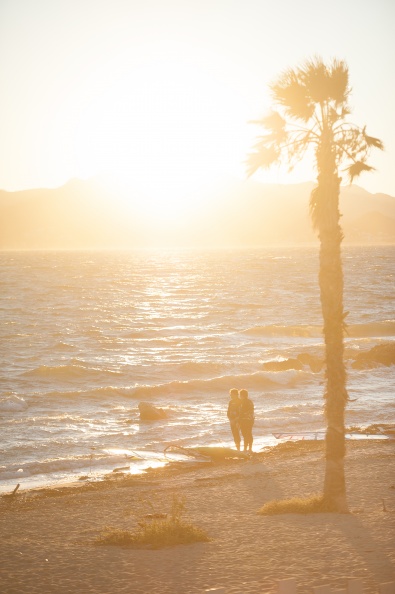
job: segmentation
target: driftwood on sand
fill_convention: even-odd
[[[178,453],[192,458],[195,457],[202,457],[213,460],[218,461],[237,458],[247,459],[250,457],[247,453],[238,451],[229,447],[215,446],[205,446],[185,447],[171,445],[164,449],[165,454],[168,452]]]

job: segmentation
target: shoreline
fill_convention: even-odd
[[[136,476],[177,463],[177,453],[170,452],[170,457],[164,452],[149,450],[139,450],[140,455],[146,453],[146,457],[137,455],[135,457],[131,455],[127,456],[126,452],[132,454],[134,450],[125,450],[124,458],[118,460],[117,467],[115,461],[111,464],[103,459],[103,464],[95,464],[96,468],[85,467],[72,471],[58,478],[55,473],[47,475],[16,476],[0,481],[0,496],[10,494],[19,483],[20,493],[34,489],[55,488],[72,483],[79,484],[83,481],[90,482],[98,482],[109,479],[115,473],[126,470],[126,475]],[[297,432],[279,432],[254,439],[254,446],[258,446],[258,450],[254,451],[255,458],[289,442],[296,443],[304,440],[309,441],[324,441],[325,429],[317,429],[317,430]],[[385,424],[386,432],[378,431],[378,427],[382,429],[384,424],[372,424],[363,431],[354,432],[350,430],[346,433],[347,443],[351,440],[385,441],[390,440],[395,441],[395,426],[392,422]],[[234,448],[233,442],[212,443],[208,446],[214,448],[218,446]],[[181,464],[185,466],[190,462],[185,459]],[[191,449],[198,446],[185,446]]]
[[[126,459],[124,465],[116,467],[107,464],[93,470],[83,469],[79,472],[71,472],[68,476],[61,478],[43,478],[28,477],[24,485],[23,481],[24,477],[9,479],[0,484],[0,498],[4,495],[9,495],[19,484],[18,493],[25,493],[31,491],[50,489],[59,489],[86,484],[92,484],[109,481],[113,478],[126,478],[142,476],[166,469],[178,468],[187,470],[189,466],[197,468],[201,464],[205,464],[205,460],[194,459],[179,461],[169,458],[163,453],[147,450],[148,458],[140,458],[145,463],[140,467],[132,468],[133,464],[140,459]],[[272,435],[278,439],[277,443],[265,445],[258,450],[253,452],[253,460],[258,460],[273,451],[278,451],[283,448],[292,447],[296,444],[316,442],[324,444],[325,429],[317,431],[305,432],[306,438],[302,437],[303,433],[280,433]],[[388,434],[372,433],[348,433],[348,440],[389,441],[395,442],[395,429],[392,424]],[[220,445],[234,449],[234,445],[230,443],[226,445]],[[207,447],[215,448],[217,444],[211,444]],[[152,453],[158,457],[149,457]],[[280,436],[284,436],[282,442]],[[209,457],[206,462],[210,463]],[[286,444],[294,444],[289,446]]]
[[[0,519],[2,538],[0,542],[1,591],[5,593],[93,592],[105,594],[122,591],[138,594],[192,594],[216,589],[233,594],[275,594],[277,580],[294,577],[300,593],[311,593],[313,586],[327,584],[337,588],[345,588],[348,577],[363,579],[364,594],[378,594],[380,583],[395,581],[395,519],[394,440],[347,441],[346,478],[350,514],[325,514],[261,516],[256,513],[268,500],[312,495],[322,490],[324,472],[323,441],[286,442],[246,460],[234,460],[193,464],[171,462],[167,466],[128,476],[118,473],[102,481],[76,482],[19,491],[13,496],[0,496]],[[186,498],[186,518],[208,533],[211,542],[177,546],[155,550],[96,545],[95,540],[106,525],[128,530],[135,528],[148,509],[167,513],[174,492]]]
[[[162,454],[162,463],[149,466],[150,461],[149,457],[144,461],[149,465],[136,471],[128,470],[126,465],[120,467],[112,468],[108,466],[87,474],[75,473],[70,473],[68,478],[48,480],[39,479],[33,480],[25,486],[16,479],[12,480],[8,479],[8,485],[0,485],[0,501],[3,496],[8,497],[19,483],[18,494],[24,494],[57,490],[61,490],[70,488],[104,484],[109,485],[112,480],[118,481],[122,480],[126,481],[139,478],[144,481],[146,477],[152,478],[153,475],[164,476],[186,472],[186,473],[204,466],[212,466],[216,462],[207,458],[207,460],[199,459],[198,454],[195,460],[191,455],[190,460],[178,461],[170,458],[165,460]],[[261,450],[253,453],[253,459],[256,461],[276,448],[284,445],[280,442],[276,444],[264,446]],[[223,464],[230,464],[241,461],[236,458],[223,460]],[[234,450],[236,457],[238,452],[230,446],[224,446]],[[130,460],[126,462],[130,467],[133,461]],[[209,447],[216,447],[213,443]],[[159,460],[159,459],[153,458],[154,461]]]

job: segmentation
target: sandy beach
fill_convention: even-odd
[[[21,488],[13,497],[1,496],[0,589],[3,594],[69,592],[99,593],[128,592],[138,594],[155,593],[160,594],[216,592],[252,594],[275,593],[278,580],[296,577],[299,593],[311,593],[313,586],[325,584],[345,589],[348,578],[362,578],[365,594],[378,594],[380,584],[395,581],[395,502],[394,441],[372,441],[348,442],[346,469],[350,515],[331,514],[260,516],[257,512],[265,502],[274,499],[307,495],[320,492],[323,479],[324,463],[322,442],[291,443],[254,456],[251,460],[235,460],[191,465],[174,464],[135,477],[113,472],[106,481],[26,491]],[[186,498],[185,518],[208,532],[211,542],[176,546],[157,550],[97,545],[97,539],[105,526],[132,530],[148,511],[168,513],[173,493]]]

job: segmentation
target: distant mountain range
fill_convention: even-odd
[[[312,229],[309,214],[309,197],[314,184],[308,183],[293,185],[268,185],[249,180],[245,182],[231,181],[211,191],[212,196],[205,196],[205,207],[200,215],[194,218],[193,225],[176,230],[167,228],[165,223],[160,229],[150,230],[147,221],[142,222],[138,209],[134,210],[134,198],[132,192],[125,211],[125,201],[118,200],[115,192],[95,181],[71,180],[62,187],[54,189],[39,189],[14,192],[0,191],[0,249],[82,249],[144,247],[152,245],[197,246],[206,247],[229,246],[250,246],[313,243],[318,241]],[[372,194],[355,185],[343,187],[341,192],[340,207],[343,216],[341,222],[345,237],[344,243],[359,244],[374,244],[395,243],[395,198],[385,194]]]

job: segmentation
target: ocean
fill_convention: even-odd
[[[246,388],[255,404],[254,451],[278,443],[274,434],[324,430],[323,404],[324,370],[311,367],[303,355],[323,359],[322,319],[318,286],[318,247],[277,247],[248,250],[171,250],[50,252],[0,252],[1,371],[0,414],[0,491],[43,485],[88,476],[93,480],[120,467],[134,473],[165,463],[167,446],[234,445],[226,413],[230,388]],[[353,366],[358,354],[395,338],[393,246],[348,247],[343,247],[344,303],[348,326],[345,347],[350,401],[346,413],[346,426],[353,432],[385,431],[394,425],[395,367],[373,364],[362,370]],[[146,402],[166,410],[168,418],[155,421],[140,421],[138,403]],[[284,369],[274,370],[268,363],[283,363]]]

